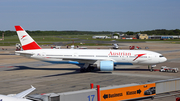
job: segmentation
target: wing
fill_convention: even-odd
[[[32,85],[31,88],[26,90],[22,92],[17,94],[14,96],[12,97],[23,98],[30,93],[36,89],[36,87],[35,89]]]

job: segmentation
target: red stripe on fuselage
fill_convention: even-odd
[[[132,61],[134,61],[138,58],[146,54],[138,54],[137,57]]]
[[[41,48],[37,43],[33,41],[33,42],[26,45],[24,45],[22,46],[23,50],[30,50],[37,49],[41,49]]]
[[[24,31],[22,27],[20,26],[15,26],[16,31]]]

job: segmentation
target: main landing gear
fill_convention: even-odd
[[[80,72],[91,72],[96,70],[97,69],[89,64],[85,64],[82,68],[81,66]]]
[[[95,71],[95,68],[93,66],[92,68],[88,67],[87,69],[83,68],[80,69],[80,72],[90,72]]]

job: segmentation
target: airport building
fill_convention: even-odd
[[[118,39],[163,39],[161,40],[168,39],[180,39],[180,35],[150,35],[138,33],[137,35],[129,35],[125,34],[113,33],[111,37],[105,36],[94,36],[91,38],[96,39],[105,39],[109,38]]]
[[[121,34],[117,33],[113,33],[111,37],[111,38],[115,39],[119,39],[121,37],[119,36],[123,36]],[[124,35],[124,34],[123,33],[123,35]]]
[[[96,39],[106,39],[110,37],[106,36],[94,36],[91,38]]]
[[[137,39],[179,39],[180,37],[179,35],[149,35],[149,36],[146,34],[142,34],[138,33],[137,35]]]
[[[139,33],[137,35],[137,39],[148,39],[148,35],[147,34],[143,34]]]
[[[179,35],[151,35],[147,37],[150,39],[179,39],[180,37]]]

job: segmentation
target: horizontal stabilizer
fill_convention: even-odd
[[[15,51],[15,55],[19,55],[27,57],[30,57],[34,54],[30,53],[26,52],[27,51]]]

